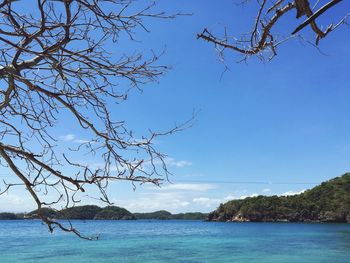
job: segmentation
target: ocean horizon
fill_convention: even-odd
[[[129,221],[89,220],[85,221],[77,220],[72,221],[73,225],[85,235],[99,235],[99,239],[95,241],[82,240],[72,234],[57,230],[51,235],[46,226],[39,220],[20,220],[8,221],[0,221],[0,263],[7,263],[51,262],[64,263],[72,262],[79,263],[93,262],[97,263],[122,262],[189,262],[193,263],[198,262],[349,262],[350,254],[350,224],[264,223],[231,223],[177,220],[143,220]]]

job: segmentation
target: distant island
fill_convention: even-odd
[[[208,214],[197,212],[190,212],[186,213],[172,214],[170,212],[163,210],[158,211],[149,213],[134,213],[136,219],[144,219],[153,220],[151,219],[164,220],[174,219],[183,220],[204,220],[207,218]]]
[[[78,206],[65,209],[59,211],[49,208],[43,208],[42,211],[47,217],[58,219],[97,220],[167,220],[175,219],[184,220],[200,220],[226,222],[321,222],[350,223],[350,172],[338,177],[334,178],[300,194],[289,196],[265,196],[249,197],[244,199],[232,200],[220,205],[216,210],[208,214],[197,212],[173,214],[164,210],[147,213],[132,213],[124,208],[113,206],[108,206],[103,208],[93,205]],[[38,219],[37,210],[26,214],[0,213],[0,220],[33,219]]]
[[[115,206],[109,206],[102,208],[98,206],[94,205],[87,205],[83,206],[78,206],[65,209],[59,211],[49,208],[42,208],[42,213],[50,218],[60,219],[81,220],[135,220],[139,219],[156,220],[169,220],[173,219],[186,220],[204,220],[207,218],[208,214],[201,213],[197,212],[186,213],[172,214],[169,212],[164,210],[147,213],[132,213],[129,211],[127,209]],[[0,213],[0,220],[9,220],[32,219],[39,219],[37,209],[29,213],[19,213],[19,214],[4,212],[6,213]]]
[[[247,198],[239,200],[232,200],[220,205],[217,209],[209,214],[207,220],[212,221],[237,222],[323,222],[346,223],[350,223],[350,172],[338,177],[334,178],[300,194],[291,196],[260,196]]]

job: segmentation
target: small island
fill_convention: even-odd
[[[334,178],[300,194],[291,196],[263,196],[251,197],[239,200],[232,200],[220,205],[217,209],[209,214],[207,220],[210,221],[236,222],[311,222],[350,223],[350,172],[338,177]]]

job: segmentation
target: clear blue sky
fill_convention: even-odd
[[[173,136],[161,138],[157,143],[160,149],[169,155],[169,167],[174,174],[171,179],[174,184],[165,186],[161,189],[154,189],[150,186],[138,187],[134,193],[130,184],[116,183],[110,187],[110,195],[117,205],[123,206],[134,212],[166,209],[173,212],[194,211],[211,211],[220,203],[229,199],[258,194],[280,194],[291,191],[296,192],[309,188],[320,182],[342,174],[350,170],[350,29],[345,27],[331,34],[319,44],[325,56],[311,46],[292,40],[279,48],[277,57],[268,63],[262,63],[256,59],[250,59],[247,64],[234,62],[241,58],[235,54],[228,55],[226,62],[231,69],[220,78],[224,67],[219,61],[212,45],[196,39],[196,34],[206,27],[221,32],[224,24],[235,34],[246,32],[251,22],[252,8],[236,6],[234,1],[191,1],[187,0],[169,1],[157,1],[159,9],[171,12],[181,11],[194,14],[171,20],[155,20],[147,22],[151,34],[141,33],[138,38],[141,42],[132,44],[122,43],[114,49],[130,51],[135,48],[139,51],[167,49],[161,63],[173,66],[172,70],[156,84],[147,85],[142,93],[134,91],[126,103],[112,109],[116,119],[126,119],[130,126],[140,132],[148,128],[165,130],[174,124],[190,117],[193,110],[201,110],[193,127]],[[12,209],[16,212],[33,208],[23,191],[15,190],[8,197],[0,198],[0,210]],[[350,10],[350,2],[344,1],[330,16],[328,21],[336,22],[346,10]],[[72,134],[82,139],[79,131],[75,132],[62,124],[57,129],[57,137]],[[280,28],[288,33],[296,23],[291,15]],[[270,184],[254,184],[250,183],[232,184],[222,182],[270,182]],[[293,184],[307,181],[312,184]],[[279,182],[290,182],[291,184],[275,184]]]

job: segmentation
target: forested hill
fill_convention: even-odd
[[[242,222],[246,221],[259,222],[274,222],[279,221],[302,222],[345,222],[350,223],[350,173],[347,173],[340,177],[336,177],[298,195],[288,196],[260,196],[247,198],[240,200],[233,200],[220,205],[217,209],[209,214],[207,219],[210,221],[237,221]]]
[[[188,213],[172,214],[169,212],[164,210],[148,213],[136,213],[134,214],[123,208],[115,206],[109,206],[102,208],[98,206],[94,205],[86,205],[84,206],[78,206],[65,209],[59,211],[48,208],[42,208],[41,212],[46,216],[50,218],[61,219],[93,220],[133,220],[137,219],[158,220],[168,220],[172,219],[191,220],[206,220],[207,214],[196,212]],[[0,220],[30,219],[38,219],[38,212],[39,211],[35,210],[27,214],[21,213],[22,214],[6,213],[0,213]]]

